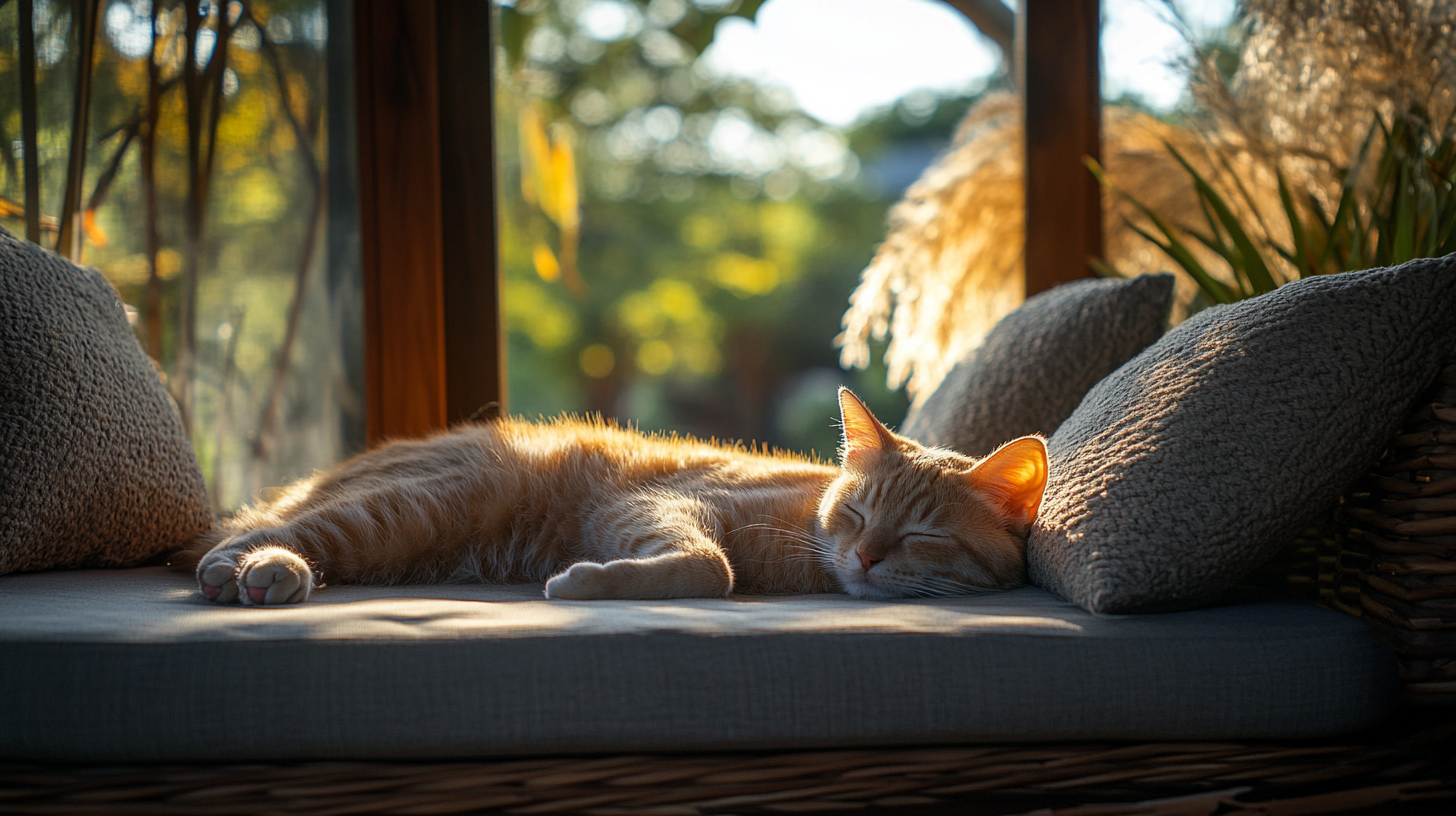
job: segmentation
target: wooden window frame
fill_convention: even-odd
[[[1102,190],[1083,162],[1085,156],[1101,160],[1100,0],[1020,0],[1016,37],[1019,86],[1024,96],[1025,214],[1025,286],[1028,297],[1065,282],[1091,276],[1089,259],[1103,257]]]
[[[354,17],[367,441],[371,448],[386,439],[421,436],[476,415],[491,404],[505,411],[504,348],[500,310],[491,70],[494,57],[493,12],[486,0],[355,0]],[[1026,200],[1025,258],[1027,295],[1089,275],[1088,259],[1102,254],[1101,190],[1082,164],[1083,156],[1100,156],[1099,0],[1022,0],[1016,27],[1018,78],[1025,100]]]
[[[491,68],[493,51],[491,6],[483,0],[357,0],[354,11],[361,265],[364,316],[366,441],[371,448],[386,439],[424,435],[474,416],[492,403],[504,409],[503,346],[500,321]]]

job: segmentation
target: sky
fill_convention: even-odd
[[[784,86],[792,92],[803,110],[826,124],[847,125],[866,112],[924,88],[946,94],[975,88],[999,67],[1000,50],[957,11],[937,0],[769,0],[760,10],[755,23],[737,17],[723,20],[705,57],[715,70]],[[1186,53],[1187,45],[1162,0],[1104,0],[1103,74],[1104,96],[1139,95],[1151,108],[1168,109],[1177,103],[1185,83],[1173,64]],[[1181,0],[1177,6],[1195,31],[1219,27],[1229,22],[1235,0]]]
[[[887,105],[912,91],[923,88],[949,92],[966,89],[994,72],[1000,60],[999,49],[976,30],[965,17],[949,6],[933,0],[770,0],[761,7],[754,23],[739,17],[722,20],[704,57],[712,68],[725,74],[746,76],[788,87],[806,113],[828,124],[846,125],[871,108]]]

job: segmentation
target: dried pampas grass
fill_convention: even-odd
[[[1269,159],[1311,160],[1310,169],[1348,166],[1377,112],[1387,119],[1400,112],[1423,108],[1439,123],[1452,114],[1456,56],[1451,41],[1456,24],[1456,3],[1451,0],[1244,0],[1248,31],[1235,77],[1224,84],[1206,61],[1197,65],[1190,87],[1216,137]]]
[[[890,211],[888,234],[852,296],[839,339],[842,365],[863,367],[869,363],[869,339],[891,338],[885,354],[891,388],[905,386],[916,399],[929,394],[961,355],[976,346],[997,320],[1020,304],[1023,298],[1023,257],[1024,203],[1021,104],[1013,94],[997,94],[980,101],[965,118],[949,151],[933,164]],[[1123,108],[1109,108],[1104,121],[1104,163],[1114,184],[1137,193],[1145,203],[1176,218],[1197,216],[1197,203],[1184,173],[1164,147],[1166,141],[1195,156],[1202,151],[1189,134],[1147,114]],[[1130,204],[1109,195],[1104,198],[1109,260],[1126,275],[1164,270],[1166,263],[1157,250],[1125,228],[1123,218],[1134,215]]]
[[[1456,109],[1452,33],[1456,23],[1456,0],[1245,0],[1246,26],[1238,70],[1230,82],[1217,72],[1212,56],[1200,53],[1190,65],[1190,88],[1197,110],[1176,125],[1140,111],[1112,105],[1104,110],[1103,161],[1110,181],[1177,224],[1195,224],[1203,219],[1189,178],[1164,146],[1172,145],[1227,196],[1258,241],[1266,245],[1288,242],[1287,225],[1266,216],[1279,211],[1275,167],[1324,200],[1338,199],[1339,168],[1348,166],[1375,117],[1423,108],[1439,123]],[[959,358],[976,346],[997,320],[1023,301],[1024,206],[1021,111],[1016,96],[1000,94],[986,97],[968,113],[948,151],[926,171],[889,213],[889,233],[853,293],[839,338],[842,365],[864,367],[869,361],[871,339],[889,338],[885,356],[890,387],[906,387],[914,401],[924,400]],[[1104,198],[1106,260],[1124,276],[1170,269],[1175,265],[1127,226],[1141,221],[1127,201],[1108,193]],[[1190,281],[1180,277],[1180,301],[1185,309],[1196,290]],[[1222,268],[1209,253],[1200,259],[1212,269]],[[1286,279],[1296,275],[1293,269],[1278,269]]]
[[[939,352],[971,346],[997,318],[1013,309],[1023,298],[1020,235],[1024,227],[1020,104],[1011,95],[994,95],[974,107],[960,125],[952,149],[932,165],[890,211],[890,230],[852,295],[837,344],[842,346],[841,365],[864,368],[869,362],[869,338],[891,338],[886,357],[890,387],[897,388],[908,382],[911,394],[929,391],[955,362]]]

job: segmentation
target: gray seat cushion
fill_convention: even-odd
[[[313,758],[438,758],[571,752],[623,752],[1094,739],[1206,739],[1319,736],[1362,729],[1382,720],[1398,691],[1392,655],[1361,622],[1327,610],[1293,603],[1253,603],[1175,614],[1118,618],[1096,617],[1035,587],[971,598],[878,602],[823,596],[656,602],[550,602],[536,586],[332,587],[304,606],[281,608],[218,606],[201,600],[188,576],[151,569],[28,574],[0,578],[0,759],[110,762],[271,760]]]

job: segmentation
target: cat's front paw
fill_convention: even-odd
[[[545,589],[547,599],[574,600],[591,600],[617,597],[612,591],[614,582],[607,566],[598,563],[582,562],[573,565],[563,572],[548,580]]]
[[[307,563],[298,555],[282,547],[268,546],[247,553],[241,557],[236,576],[236,587],[234,591],[244,604],[257,605],[272,605],[300,603],[308,599],[314,584],[313,575]]]
[[[201,593],[210,600],[220,603],[231,603],[237,600],[239,593],[236,577],[238,567],[235,554],[214,552],[204,556],[199,563],[196,574]]]

